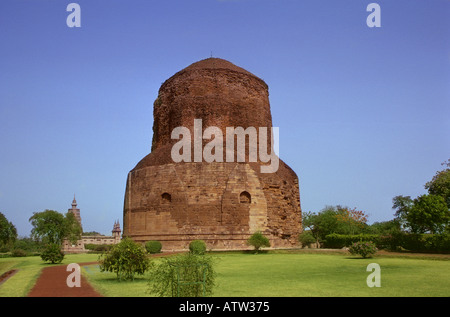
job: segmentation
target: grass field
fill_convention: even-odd
[[[379,256],[369,259],[362,259],[343,254],[323,254],[302,252],[296,253],[269,253],[257,254],[259,255],[238,253],[214,253],[216,259],[217,283],[213,296],[220,297],[294,297],[348,296],[352,297],[363,296],[375,296],[398,297],[408,296],[445,297],[450,296],[450,262],[448,257],[443,259],[433,258]],[[25,296],[34,284],[42,268],[50,265],[43,263],[40,257],[28,257],[24,258],[0,258],[0,274],[12,268],[18,268],[19,272],[0,286],[0,296]],[[138,277],[133,281],[125,282],[118,282],[113,273],[100,272],[96,264],[82,267],[83,273],[94,287],[105,296],[114,297],[132,297],[151,296],[147,293],[148,283],[146,276]],[[381,287],[367,287],[366,278],[372,272],[367,272],[366,268],[369,263],[379,263],[381,270]],[[63,264],[97,261],[98,254],[81,254],[79,255],[66,255]],[[159,261],[156,257],[153,261]]]
[[[214,255],[217,259],[216,269],[218,273],[216,287],[213,296],[218,297],[295,297],[348,296],[352,297],[361,296],[381,296],[392,297],[409,296],[446,297],[450,296],[450,261],[421,258],[395,257],[377,257],[369,259],[363,259],[341,254],[310,254],[306,253],[266,254],[257,254],[228,253]],[[93,286],[106,296],[147,296],[148,283],[146,277],[141,277],[132,282],[116,282],[114,274],[99,272],[98,267],[93,265],[84,268],[84,272]],[[366,279],[371,272],[366,272],[368,263],[379,263],[381,270],[381,287],[375,287],[371,288],[367,286]]]

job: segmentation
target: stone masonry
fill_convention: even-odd
[[[171,156],[171,149],[178,140],[170,138],[173,129],[181,126],[193,131],[194,119],[202,119],[203,130],[212,125],[222,130],[225,138],[226,127],[266,127],[270,129],[272,125],[267,83],[245,70],[223,59],[209,58],[193,64],[177,73],[163,83],[154,105],[153,139],[151,153],[142,159],[128,174],[124,202],[124,235],[140,242],[155,240],[161,241],[164,250],[185,250],[191,240],[200,239],[205,241],[209,249],[243,249],[248,247],[246,241],[253,232],[260,231],[268,236],[273,247],[292,247],[296,245],[298,236],[301,232],[301,211],[298,176],[280,159],[278,171],[272,173],[261,173],[260,166],[266,164],[259,160],[252,162],[248,160],[249,146],[246,142],[246,162],[230,162],[225,160],[225,150],[222,162],[174,162]],[[203,139],[203,146],[210,141]]]

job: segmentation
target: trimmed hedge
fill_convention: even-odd
[[[194,240],[190,242],[189,247],[190,252],[194,254],[198,254],[201,255],[205,253],[206,251],[206,243],[202,240]]]
[[[146,242],[145,247],[148,253],[153,254],[160,253],[162,249],[162,245],[160,241],[155,241],[151,240],[151,241]]]
[[[371,241],[378,245],[378,241],[380,236],[375,234],[364,234],[354,235],[334,234],[330,234],[325,237],[324,246],[327,248],[340,248],[347,247],[351,245],[356,242],[363,241]]]
[[[393,238],[399,240],[400,246],[407,250],[419,252],[437,252],[450,253],[450,234],[404,234],[397,237]]]
[[[324,243],[324,247],[329,248],[339,248],[348,247],[352,244],[359,241],[373,241],[378,249],[396,250],[400,250],[402,249],[414,252],[429,252],[450,253],[450,234],[422,234],[400,233],[394,233],[396,234],[388,235],[362,234],[356,235],[331,234],[326,236]]]
[[[85,244],[84,246],[86,250],[88,250],[94,252],[106,252],[110,250],[113,245],[105,244]]]

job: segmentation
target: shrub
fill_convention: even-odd
[[[375,245],[372,241],[360,241],[352,244],[349,248],[349,252],[354,255],[359,255],[363,257],[363,258],[372,257],[377,251],[377,249]]]
[[[307,247],[305,246],[309,247],[312,245],[310,244],[316,243],[316,240],[310,231],[305,231],[299,235],[299,239],[298,239],[302,246],[302,248]]]
[[[253,246],[255,249],[255,253],[259,253],[258,252],[261,247],[270,247],[270,244],[269,239],[260,232],[259,231],[252,234],[252,235],[247,241],[248,245]]]
[[[27,255],[26,251],[25,251],[21,249],[14,249],[11,253],[12,256],[15,257],[23,257],[27,256]]]
[[[58,244],[54,243],[50,243],[48,244],[47,244],[41,255],[42,260],[46,262],[50,262],[53,264],[57,263],[61,263],[64,257],[64,253],[61,250],[61,246]]]
[[[371,241],[377,244],[379,239],[379,235],[373,234],[360,234],[356,235],[338,234],[334,233],[328,235],[325,237],[324,246],[328,248],[340,248],[347,247],[358,241]]]
[[[161,258],[161,262],[153,269],[151,270],[148,284],[149,288],[149,292],[161,297],[169,296],[176,297],[192,297],[207,296],[212,294],[216,275],[213,258],[207,255],[199,255],[190,252],[182,255]]]
[[[152,254],[159,253],[161,252],[162,246],[161,242],[157,241],[148,241],[145,245],[145,247],[148,253]]]
[[[205,253],[206,251],[206,243],[202,240],[194,240],[190,242],[189,247],[190,252],[194,254],[198,254],[201,255]]]
[[[119,280],[133,280],[135,274],[143,275],[150,267],[150,261],[143,246],[126,237],[120,243],[113,246],[112,247],[109,252],[103,254],[99,256],[100,267],[100,271],[114,272]]]
[[[84,247],[87,250],[91,251],[95,253],[96,252],[105,252],[110,250],[113,245],[105,244],[85,244]]]

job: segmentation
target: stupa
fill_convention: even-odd
[[[298,244],[298,236],[302,231],[300,198],[298,177],[293,170],[275,155],[277,162],[272,172],[262,170],[274,162],[261,159],[259,150],[262,146],[270,155],[273,144],[273,128],[269,100],[268,85],[261,79],[249,72],[225,60],[217,58],[207,58],[182,69],[164,82],[161,86],[153,108],[153,135],[151,151],[128,173],[125,194],[123,220],[123,235],[140,242],[155,240],[162,242],[163,250],[185,250],[191,241],[199,239],[206,242],[208,249],[248,249],[246,241],[253,232],[260,231],[268,237],[272,247],[292,247]],[[259,136],[253,140],[249,134],[245,138],[245,154],[239,146],[238,135],[233,135],[229,140],[226,132],[229,127],[250,132],[268,131],[267,141]],[[211,145],[212,139],[220,143],[213,151],[205,152],[207,145]],[[182,137],[190,141],[188,147],[179,147]],[[215,159],[212,161],[196,154],[213,154]],[[191,133],[182,135],[173,132],[180,128]],[[226,141],[236,140],[231,148]],[[191,159],[179,160],[181,156]],[[256,157],[251,157],[250,153],[256,153]]]

